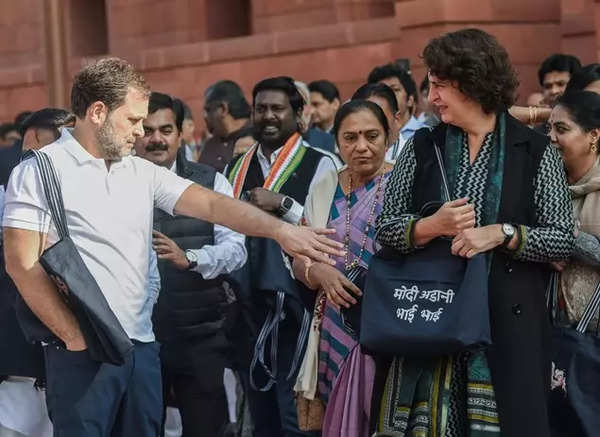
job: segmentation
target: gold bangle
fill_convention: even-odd
[[[533,120],[532,124],[536,124],[538,120],[538,108],[534,106],[533,109]]]
[[[314,264],[310,259],[305,266],[304,279],[305,277],[306,284],[307,284],[309,288],[314,289],[314,287],[311,282],[309,278],[310,269],[313,265]]]

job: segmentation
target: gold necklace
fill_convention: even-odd
[[[350,239],[350,231],[351,215],[350,211],[351,207],[352,185],[352,176],[349,171],[349,183],[348,194],[346,194],[346,204],[347,208],[346,213],[346,225],[344,243],[344,247],[345,251],[344,256],[344,260],[345,270],[347,271],[358,266],[359,262],[362,258],[364,250],[365,249],[368,236],[375,214],[375,210],[382,188],[383,178],[384,180],[383,173],[380,177],[376,193],[370,209],[370,213],[364,231],[360,251],[358,257],[353,260],[352,263],[349,263]]]

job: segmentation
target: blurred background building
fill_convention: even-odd
[[[418,83],[425,75],[419,55],[430,37],[467,26],[477,26],[497,36],[508,49],[521,81],[520,101],[539,88],[536,71],[541,61],[554,52],[575,54],[585,63],[597,61],[600,44],[600,0],[0,0],[0,122],[10,120],[19,112],[49,106],[67,106],[71,76],[90,59],[109,54],[126,58],[142,70],[154,90],[170,93],[187,101],[200,120],[206,86],[221,78],[237,81],[248,94],[257,81],[268,76],[289,75],[306,82],[326,78],[337,84],[344,100],[362,83],[373,66],[402,58],[410,59],[412,73]]]

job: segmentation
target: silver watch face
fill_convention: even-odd
[[[511,237],[514,236],[515,232],[515,228],[512,225],[508,224],[503,224],[503,225],[502,229],[504,234]]]
[[[185,255],[187,259],[190,263],[195,262],[197,262],[197,258],[196,254],[192,251],[190,250],[186,250]]]

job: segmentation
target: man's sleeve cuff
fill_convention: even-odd
[[[38,222],[30,221],[19,219],[14,219],[5,217],[2,223],[2,227],[7,228],[14,228],[28,230],[43,233],[47,233],[49,229],[49,223],[44,224]]]

